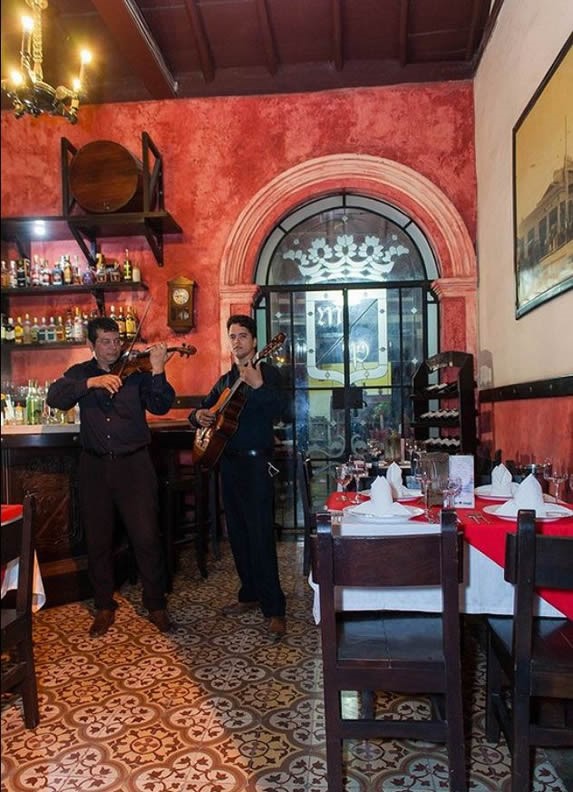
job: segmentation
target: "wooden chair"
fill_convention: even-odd
[[[22,517],[1,527],[1,564],[5,565],[18,559],[18,582],[14,607],[1,608],[1,636],[2,652],[11,655],[3,661],[1,679],[1,689],[3,693],[17,689],[22,695],[25,724],[30,730],[39,724],[39,712],[32,637],[32,609],[34,550],[34,524],[35,502],[33,495],[25,495]]]
[[[560,747],[573,746],[573,622],[567,619],[534,617],[535,588],[573,589],[573,537],[535,535],[535,511],[522,510],[518,513],[517,534],[508,533],[506,543],[505,579],[515,585],[513,618],[489,618],[487,634],[487,671],[486,736],[489,741],[498,741],[501,728],[512,753],[512,792],[525,792],[531,788],[532,746]],[[544,719],[544,707],[548,702],[556,705],[551,713],[558,718]]]
[[[442,532],[430,534],[343,536],[331,528],[330,515],[317,514],[317,533],[313,541],[317,549],[315,576],[320,588],[321,631],[323,664],[327,762],[330,792],[340,792],[343,788],[342,740],[381,737],[446,742],[449,760],[450,790],[463,792],[467,789],[463,724],[458,591],[461,574],[461,539],[456,528],[456,514],[451,511],[442,511]],[[335,586],[349,586],[374,588],[441,585],[444,609],[441,614],[394,612],[337,612],[335,608]],[[431,696],[432,718],[427,720],[376,718],[373,711],[363,718],[351,719],[342,715],[340,693],[350,691],[387,691]]]
[[[297,452],[296,457],[296,483],[303,510],[303,524],[304,534],[303,557],[303,576],[308,577],[311,566],[311,536],[316,526],[316,515],[312,512],[311,501],[310,476],[311,476],[310,461],[304,458],[301,452]]]

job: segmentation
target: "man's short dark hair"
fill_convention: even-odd
[[[237,314],[229,317],[226,326],[228,331],[233,324],[237,324],[244,328],[256,339],[257,333],[256,323],[254,319],[246,315]]]
[[[95,344],[98,334],[98,330],[101,330],[105,332],[119,332],[119,327],[116,321],[108,317],[99,316],[89,320],[87,327],[87,334],[89,341],[93,344]]]

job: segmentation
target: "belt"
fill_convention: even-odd
[[[234,449],[230,450],[228,449],[224,452],[227,457],[270,457],[273,453],[273,449]]]
[[[83,451],[89,455],[97,458],[104,459],[116,459],[125,458],[133,455],[145,449],[147,446],[143,446],[136,449],[130,451],[120,452],[112,451],[101,453],[95,451],[91,449],[84,448]]]

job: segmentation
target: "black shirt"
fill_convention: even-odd
[[[239,386],[242,393],[246,395],[246,402],[240,414],[237,431],[231,436],[226,445],[226,450],[265,449],[272,449],[274,445],[273,420],[281,418],[285,411],[286,397],[285,392],[281,388],[281,379],[278,369],[262,361],[260,368],[263,378],[263,385],[255,390],[246,384]],[[233,364],[232,368],[218,380],[207,396],[202,401],[202,408],[209,408],[214,406],[222,392],[227,388],[231,388],[240,375],[237,365]],[[188,417],[193,426],[197,426],[194,410]]]
[[[83,448],[98,454],[114,453],[123,454],[132,452],[150,443],[151,437],[145,414],[146,410],[155,415],[164,415],[172,407],[176,393],[163,374],[156,374],[135,372],[126,378],[121,389],[112,398],[106,390],[99,388],[87,389],[87,379],[109,373],[100,368],[95,357],[89,361],[72,366],[49,387],[46,403],[51,407],[67,411],[78,403],[80,410],[80,438]]]

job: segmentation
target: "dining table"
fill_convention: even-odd
[[[500,518],[495,515],[492,500],[476,496],[473,508],[456,508],[459,528],[464,537],[464,573],[460,591],[460,610],[465,613],[476,613],[496,615],[509,615],[513,613],[513,585],[504,580],[505,539],[508,533],[516,530],[517,518]],[[415,516],[378,519],[357,514],[352,508],[357,496],[352,492],[333,492],[328,497],[324,508],[340,523],[340,535],[370,535],[427,532],[439,532],[440,509],[426,510],[422,498],[409,497],[402,503],[415,511]],[[362,611],[378,609],[435,612],[441,612],[441,590],[436,587],[377,589],[339,587],[337,606],[340,610]],[[537,591],[536,614],[540,616],[573,619],[573,574],[572,570],[572,587],[565,591],[545,588]],[[570,516],[548,520],[537,520],[537,529],[540,534],[573,537],[573,507]],[[320,621],[318,586],[312,581],[312,573],[308,581],[315,591],[313,613],[316,623]],[[368,500],[369,495],[359,494],[360,503]]]
[[[11,590],[16,590],[18,585],[18,559],[15,560],[0,568],[0,598],[2,598]],[[37,611],[45,605],[46,601],[45,591],[40,569],[36,553],[34,553],[34,563],[32,589],[32,608],[33,612]],[[1,504],[1,527],[2,527],[22,518],[23,510],[22,504]]]

